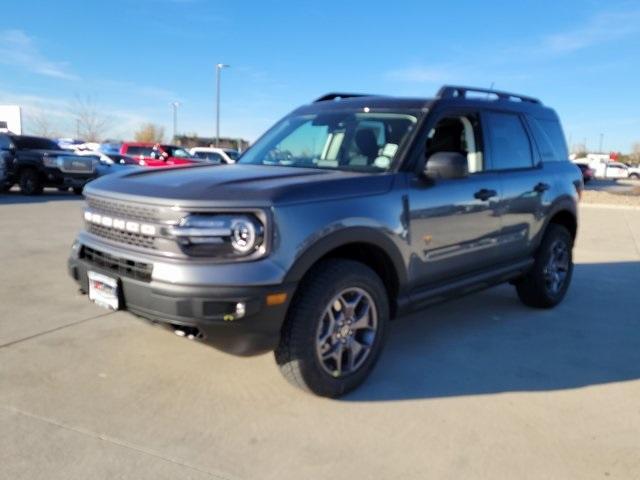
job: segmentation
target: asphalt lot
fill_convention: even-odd
[[[56,193],[33,199],[11,193],[0,198],[0,479],[192,478],[197,479],[447,479],[578,479],[605,478],[640,479],[640,209],[582,207],[574,283],[564,303],[553,311],[535,311],[520,305],[511,287],[500,287],[431,308],[393,323],[387,349],[368,383],[347,398],[335,401],[316,398],[290,387],[280,376],[270,355],[246,359],[232,357],[150,326],[124,312],[110,313],[88,303],[66,276],[65,261],[73,237],[81,222],[81,201],[72,195]]]

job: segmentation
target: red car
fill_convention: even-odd
[[[151,167],[165,167],[179,165],[187,165],[200,162],[198,158],[192,155],[185,149],[179,146],[144,142],[125,142],[121,145],[120,152],[123,155],[127,155],[138,159],[140,165]]]
[[[580,169],[583,176],[583,181],[585,184],[592,180],[595,176],[595,171],[589,167],[590,166],[584,163],[576,163],[576,165]]]

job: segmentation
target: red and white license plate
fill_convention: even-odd
[[[89,287],[89,299],[98,305],[102,307],[114,310],[119,310],[119,289],[117,279],[92,271],[87,271]]]

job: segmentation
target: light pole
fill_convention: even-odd
[[[178,117],[177,115],[178,111],[178,107],[180,106],[180,102],[175,101],[171,103],[171,104],[173,111],[173,139],[174,143],[177,135],[177,123]]]
[[[216,131],[215,146],[217,147],[219,144],[220,133],[219,129],[220,123],[220,91],[221,69],[230,67],[230,65],[219,63],[216,66]]]
[[[604,134],[602,133],[600,133],[599,149],[599,153],[604,153],[603,150],[603,144]]]

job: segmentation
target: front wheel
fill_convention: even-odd
[[[301,283],[287,315],[279,345],[275,352],[276,361],[281,371],[290,383],[321,396],[338,397],[354,389],[364,381],[376,363],[383,346],[389,315],[389,303],[387,293],[381,280],[375,272],[363,264],[355,261],[335,259],[323,262],[312,269]]]
[[[515,285],[520,300],[526,305],[537,308],[552,308],[561,302],[566,294],[571,281],[573,270],[573,260],[572,256],[573,240],[571,235],[565,227],[555,224],[549,225],[535,258],[534,266],[527,274],[517,281]]]
[[[38,195],[42,193],[43,189],[43,184],[39,174],[35,169],[29,168],[22,171],[19,178],[19,183],[21,192],[26,195]]]

